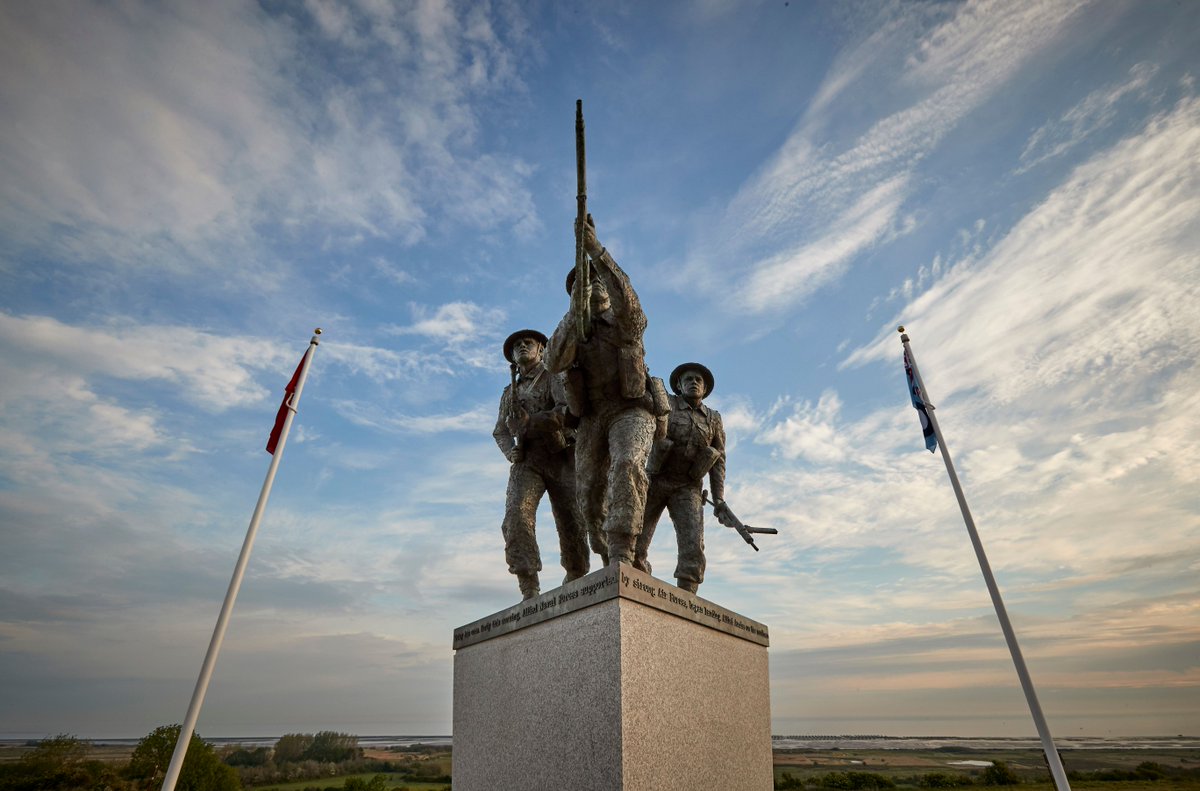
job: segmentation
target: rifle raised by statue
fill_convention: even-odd
[[[587,221],[586,157],[584,124],[581,98],[577,103],[575,124],[577,177],[577,217],[575,227],[576,240],[575,255],[575,313],[577,330],[581,340],[587,340],[590,323],[591,282],[590,261],[584,245],[585,225]]]

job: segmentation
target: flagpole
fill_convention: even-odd
[[[945,465],[990,595],[1040,738],[1051,773],[1058,791],[1070,791],[1070,786],[1058,752],[1050,733],[1016,637],[953,464],[927,391],[910,347],[910,340],[902,325],[899,329],[902,343],[926,408],[926,412],[941,451]]]
[[[306,351],[296,386],[287,403],[287,414],[239,555],[189,706],[183,725],[162,785],[162,791],[174,791],[207,689],[251,552],[254,540],[265,509],[308,373],[314,351],[319,344],[318,336],[323,332],[317,327]]]

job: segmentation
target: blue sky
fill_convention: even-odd
[[[453,628],[514,602],[499,531],[507,466],[489,436],[507,371],[500,343],[515,328],[551,330],[567,306],[561,280],[573,261],[575,98],[586,103],[590,203],[600,238],[632,276],[648,315],[647,361],[658,376],[693,358],[710,366],[729,438],[728,501],[747,522],[780,528],[753,554],[732,531],[709,525],[706,597],[770,625],[773,732],[1026,735],[1034,730],[940,459],[927,453],[905,391],[896,324],[906,324],[1053,732],[1063,735],[1196,734],[1200,707],[1200,103],[1200,5],[1168,2],[530,3],[151,3],[5,3],[0,10],[0,735],[138,736],[182,717],[269,458],[262,449],[283,388],[314,326],[326,331],[198,728],[212,737],[333,729],[364,733],[449,733]],[[661,529],[650,559],[672,568],[672,531]],[[538,529],[544,550],[555,545],[547,506]],[[544,589],[558,578],[549,551]]]

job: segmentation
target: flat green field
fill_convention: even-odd
[[[368,773],[335,777],[322,780],[314,780],[298,781],[293,783],[251,787],[256,791],[302,791],[306,788],[316,787],[321,789],[332,788],[342,788],[347,780],[355,777],[369,782],[377,773]],[[427,783],[402,780],[399,774],[378,773],[388,778],[388,788],[405,788],[423,791],[435,789],[444,789],[448,787],[446,783]]]
[[[780,779],[785,772],[813,787],[818,786],[820,779],[834,772],[867,772],[885,776],[900,786],[920,787],[920,776],[937,773],[975,778],[986,768],[969,762],[1003,761],[1021,777],[1021,789],[1054,791],[1041,750],[972,750],[961,748],[945,748],[933,750],[778,750],[774,752],[775,778]],[[1152,762],[1171,769],[1190,770],[1193,777],[1114,782],[1085,779],[1071,780],[1073,791],[1200,791],[1200,749],[1164,750],[1119,750],[1063,750],[1061,754],[1067,772],[1087,774],[1101,770],[1131,771],[1144,762]]]

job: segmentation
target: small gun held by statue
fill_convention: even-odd
[[[765,528],[748,526],[740,521],[726,503],[725,512],[732,522],[730,526],[756,551],[760,551],[754,542],[752,534],[763,534],[778,535],[778,530],[774,528]],[[709,498],[708,490],[702,490],[702,502],[713,506],[715,514],[718,505]]]

